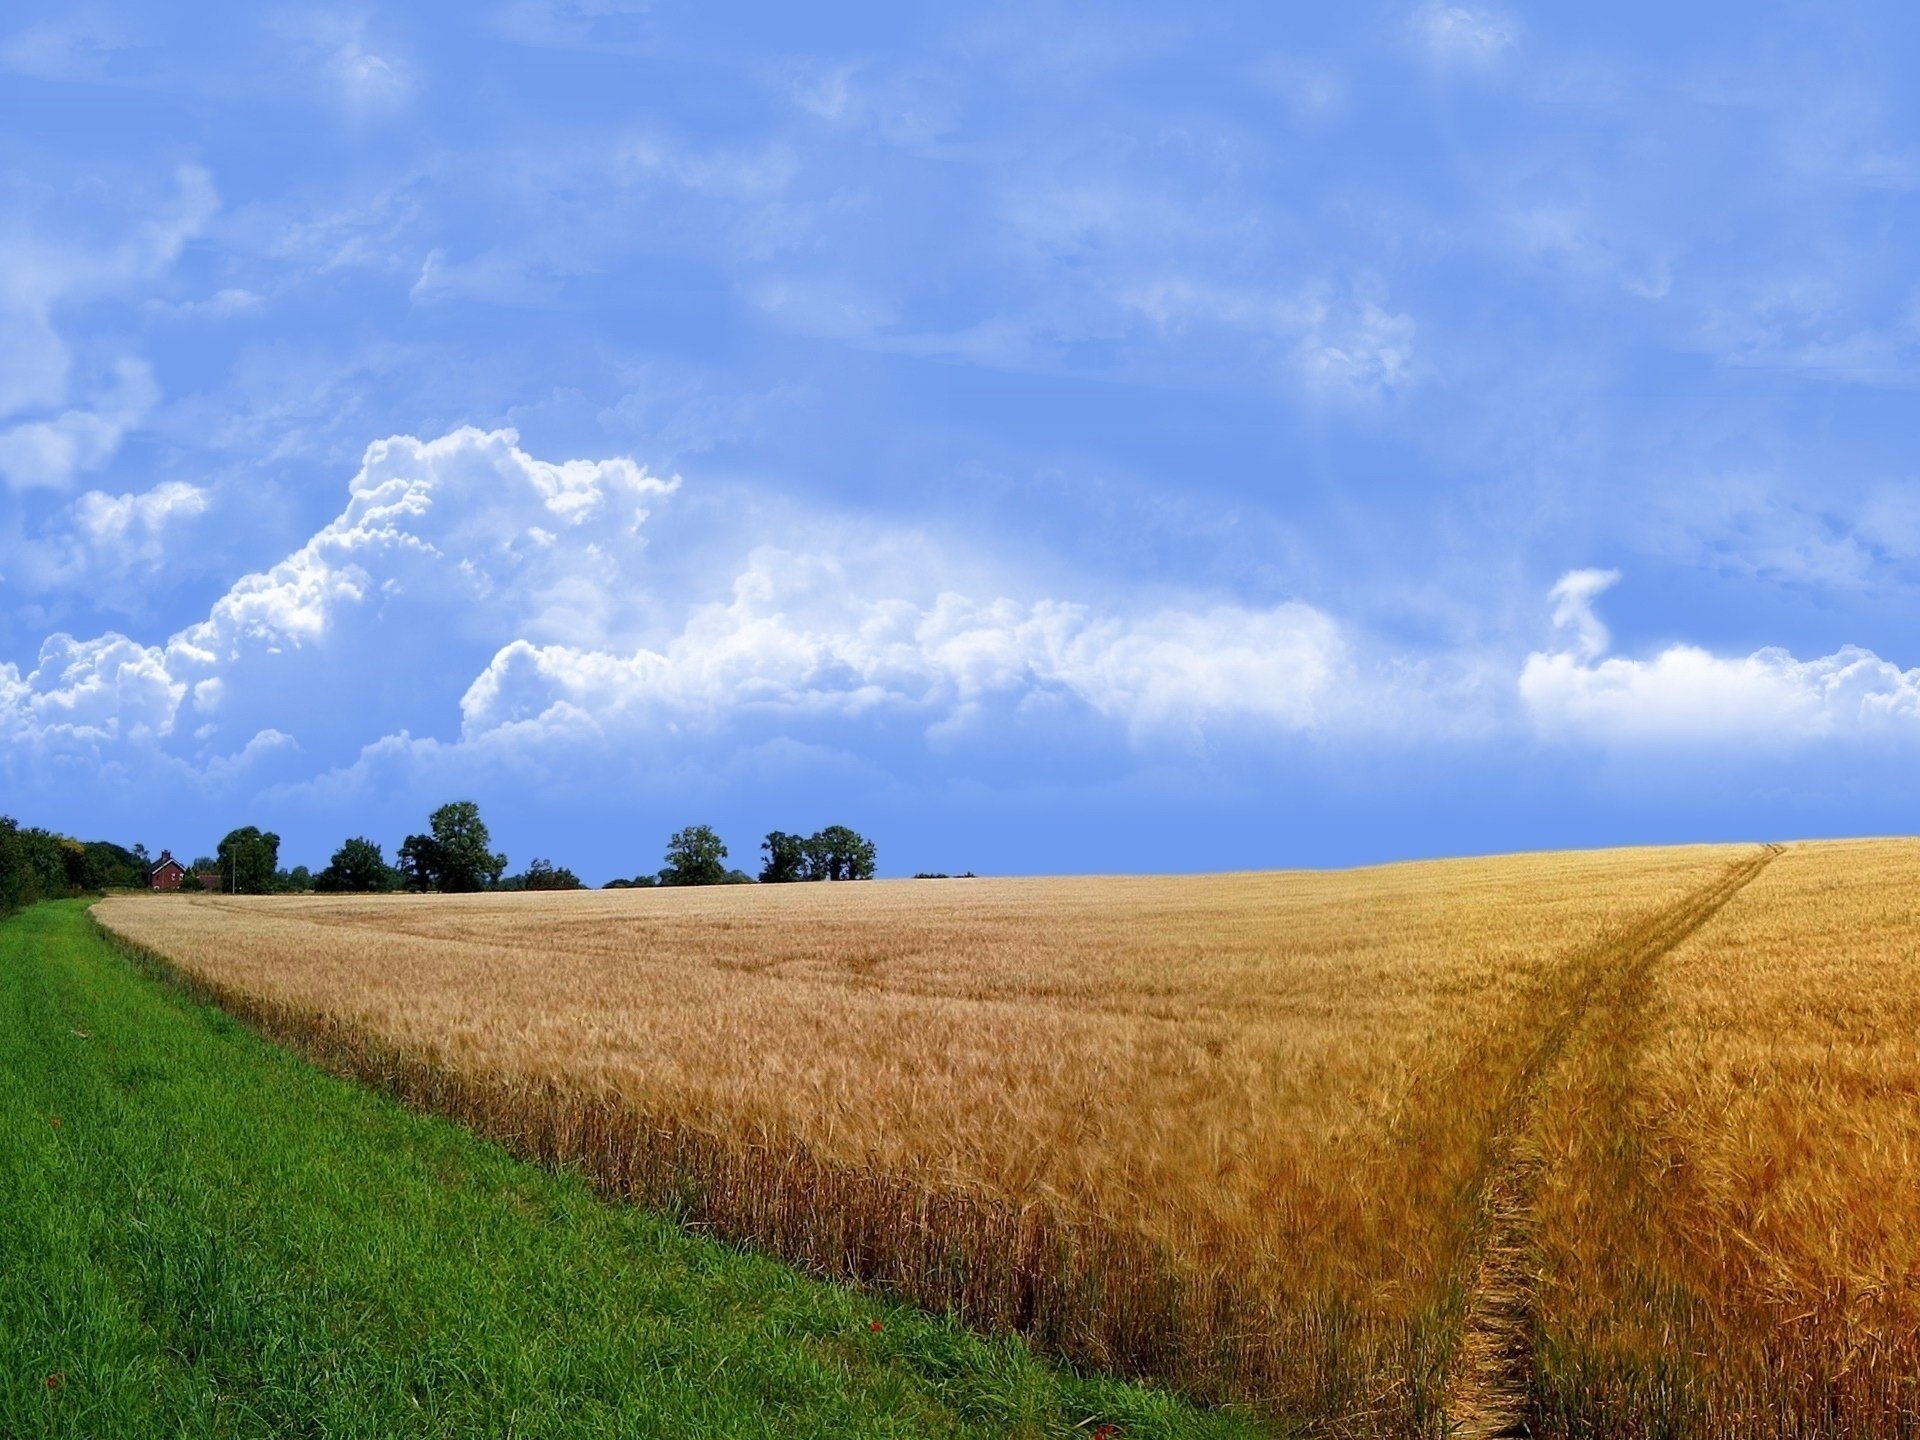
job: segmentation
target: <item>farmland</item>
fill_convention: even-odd
[[[1920,845],[1875,843],[1622,850],[1435,862],[1338,873],[885,883],[533,896],[110,899],[93,913],[131,946],[165,958],[188,984],[315,1058],[695,1226],[1035,1341],[1086,1365],[1243,1402],[1325,1433],[1496,1433],[1522,1419],[1551,1434],[1876,1434],[1914,1425],[1920,1261],[1920,1004],[1913,997]]]
[[[660,1216],[601,1203],[577,1177],[548,1174],[450,1125],[316,1070],[124,963],[73,902],[39,905],[0,924],[0,1434],[10,1440],[326,1436],[336,1440],[424,1440],[428,1437],[891,1440],[1070,1440],[1111,1424],[1130,1438],[1251,1440],[1245,1419],[1195,1412],[1164,1395],[1060,1372],[1010,1340],[972,1337],[934,1316],[797,1276],[790,1268],[688,1235]]]

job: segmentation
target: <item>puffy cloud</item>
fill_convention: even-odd
[[[1773,646],[1743,657],[1718,656],[1692,645],[1674,645],[1646,660],[1604,655],[1610,638],[1592,608],[1593,599],[1618,579],[1616,571],[1570,571],[1553,589],[1555,623],[1571,634],[1572,650],[1530,654],[1519,678],[1519,693],[1537,728],[1546,735],[1612,745],[1696,745],[1733,740],[1756,746],[1784,746],[1822,739],[1920,734],[1920,669],[1905,670],[1867,650],[1851,646],[1805,662]]]
[[[33,672],[0,671],[0,727],[20,756],[39,746],[143,744],[207,767],[272,734],[262,762],[326,767],[421,734],[441,752],[636,738],[728,748],[796,736],[858,748],[863,733],[939,748],[963,736],[1106,734],[1119,746],[1193,748],[1223,737],[1312,731],[1340,706],[1349,668],[1346,643],[1334,621],[1302,603],[1107,610],[1053,598],[975,598],[915,564],[888,564],[857,548],[833,554],[762,547],[749,555],[723,599],[691,605],[655,649],[633,641],[660,628],[652,604],[643,605],[643,521],[678,482],[653,477],[629,460],[546,462],[525,453],[513,432],[465,429],[432,441],[400,436],[369,446],[340,515],[276,565],[236,581],[201,620],[151,648],[113,634],[90,642],[54,636]],[[189,486],[160,487],[144,496],[87,497],[81,523],[128,546],[205,501]]]
[[[203,514],[209,505],[204,489],[182,482],[165,482],[144,493],[111,496],[99,491],[87,492],[73,506],[74,524],[96,549],[110,550],[118,561],[151,564],[162,558],[166,533],[179,522]]]
[[[49,537],[21,545],[7,578],[32,591],[83,589],[95,604],[125,605],[170,557],[178,540],[210,506],[206,491],[191,484],[169,480],[146,492],[111,495],[98,490],[85,493],[59,517],[60,525]]]
[[[447,705],[467,676],[446,679],[448,665],[479,664],[507,636],[598,635],[629,576],[649,507],[678,483],[649,475],[630,460],[543,462],[520,450],[514,432],[464,429],[430,442],[399,436],[370,446],[340,515],[277,565],[236,581],[201,620],[133,659],[121,636],[86,642],[56,635],[32,676],[11,675],[0,702],[9,734],[60,743],[78,733],[62,716],[87,714],[86,738],[190,735],[211,754],[269,728],[363,743],[373,725],[413,715],[423,698]],[[137,545],[139,527],[151,527],[204,503],[191,486],[161,487],[145,496],[101,497],[78,508],[77,523]],[[119,725],[109,725],[118,695],[129,699]]]
[[[1120,725],[1136,740],[1166,734],[1197,738],[1213,727],[1252,726],[1293,730],[1311,726],[1344,664],[1344,643],[1329,618],[1300,603],[1255,610],[1229,606],[1113,617],[1064,601],[977,600],[947,592],[928,602],[857,594],[842,566],[831,559],[766,548],[755,553],[727,602],[696,607],[683,631],[663,649],[618,654],[563,645],[510,644],[498,653],[462,699],[463,731],[469,738],[506,725],[542,721],[571,726],[583,714],[605,728],[720,726],[750,712],[794,717],[910,714],[935,731],[961,727],[996,705],[1014,712],[1071,702]]]
[[[35,668],[24,675],[12,664],[0,665],[0,733],[11,742],[49,742],[90,746],[105,741],[160,738],[170,733],[185,687],[168,672],[164,652],[112,633],[84,642],[63,634],[50,637],[42,647]]]

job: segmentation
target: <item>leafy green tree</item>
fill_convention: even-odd
[[[333,853],[328,865],[314,878],[314,889],[330,893],[367,893],[389,889],[391,873],[378,844],[367,837],[351,837]]]
[[[790,883],[806,878],[807,864],[806,839],[796,834],[776,830],[768,833],[762,844],[765,860],[759,878],[764,883]]]
[[[430,815],[428,835],[408,835],[397,855],[406,888],[418,891],[437,890],[450,893],[478,891],[498,884],[507,863],[507,856],[491,851],[490,833],[473,801],[455,801],[441,806]]]
[[[436,854],[436,887],[444,892],[461,893],[481,890],[498,881],[507,863],[507,856],[491,852],[490,834],[474,801],[457,801],[443,805],[433,812],[429,823]]]
[[[134,852],[107,842],[84,842],[37,827],[22,827],[12,818],[0,816],[0,913],[47,898],[113,885],[131,884],[146,878],[143,870],[136,873]]]
[[[848,827],[835,824],[807,837],[780,831],[770,832],[761,846],[766,858],[760,877],[762,882],[777,883],[805,880],[846,880],[869,879],[875,874],[876,848],[872,842]]]
[[[405,889],[422,893],[436,889],[440,867],[438,846],[430,835],[413,834],[406,837],[397,853],[398,867]]]
[[[810,838],[810,858],[825,873],[817,877],[832,880],[870,880],[875,873],[877,853],[874,843],[846,826],[835,825],[827,827]]]
[[[586,888],[575,873],[565,867],[557,867],[547,860],[536,857],[521,878],[523,888],[530,890],[577,890]]]
[[[728,869],[723,863],[729,851],[714,830],[704,824],[681,828],[670,837],[666,852],[666,864],[660,873],[661,884],[677,886],[706,885],[723,883]]]
[[[17,822],[10,817],[0,817],[0,913],[6,913],[40,898],[27,860],[26,845]]]
[[[253,826],[245,826],[230,832],[217,846],[217,865],[224,891],[243,894],[264,894],[274,887],[279,837],[271,832],[264,832]]]

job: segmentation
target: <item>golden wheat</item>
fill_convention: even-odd
[[[1755,847],[1687,847],[1436,862],[1330,874],[915,882],[560,895],[265,899],[125,897],[96,907],[103,924],[279,1037],[549,1161],[580,1164],[597,1183],[827,1272],[886,1285],[1091,1363],[1158,1377],[1205,1395],[1254,1400],[1325,1430],[1437,1433],[1459,1415],[1461,1338],[1483,1324],[1473,1298],[1516,1193],[1544,1275],[1520,1298],[1542,1350],[1517,1380],[1537,1422],[1575,1431],[1616,1410],[1636,1425],[1675,1388],[1668,1371],[1607,1360],[1672,1339],[1607,1316],[1639,1305],[1642,1274],[1687,1296],[1691,1345],[1740,1316],[1740,1356],[1690,1370],[1689,1413],[1721,1420],[1748,1400],[1700,1408],[1699,1395],[1759,1396],[1789,1361],[1819,1379],[1836,1365],[1835,1337],[1907,1312],[1886,1297],[1895,1271],[1912,1283],[1913,1172],[1894,1173],[1912,1138],[1914,1067],[1877,1068],[1914,1033],[1892,985],[1917,931],[1904,901],[1853,884],[1844,904],[1888,906],[1873,999],[1799,942],[1851,913],[1792,878],[1920,862],[1916,849],[1796,850],[1759,877]],[[1845,1160],[1802,1161],[1758,1218],[1733,1203],[1798,1116],[1834,1135],[1874,1134]],[[1856,1227],[1793,1250],[1772,1227],[1810,1225],[1825,1204],[1849,1207]],[[1761,1344],[1785,1297],[1817,1296],[1793,1346]],[[1803,1041],[1771,1040],[1795,1003],[1820,1010]],[[1864,1223],[1874,1189],[1907,1204],[1900,1222]],[[1822,1068],[1838,1032],[1864,1048]],[[1501,1180],[1531,1156],[1540,1174],[1521,1188]],[[1683,1204],[1663,1178],[1677,1165],[1691,1176]]]
[[[1536,1223],[1540,1268],[1538,1400],[1554,1431],[1626,1435],[1879,1436],[1920,1434],[1920,842],[1882,841],[1794,846],[1595,1021],[1579,1066],[1564,1069],[1541,1116],[1544,1177]]]

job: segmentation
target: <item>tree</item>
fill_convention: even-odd
[[[547,860],[536,857],[520,879],[525,890],[578,890],[586,888],[576,874],[566,867],[557,867]]]
[[[413,834],[406,837],[397,853],[398,866],[406,890],[423,893],[436,888],[440,865],[437,844],[430,835]]]
[[[430,815],[428,835],[408,835],[398,851],[399,866],[408,889],[418,891],[437,890],[454,894],[476,891],[497,885],[508,861],[505,855],[490,851],[490,834],[473,801],[456,801],[441,806]]]
[[[835,825],[827,827],[811,838],[810,854],[815,857],[825,873],[820,878],[831,880],[870,880],[875,873],[877,852],[872,842],[846,826]]]
[[[231,893],[250,894],[266,894],[274,885],[279,838],[276,834],[261,831],[252,825],[233,830],[217,846],[217,863],[223,889]]]
[[[666,864],[660,873],[660,883],[677,886],[704,885],[723,883],[728,869],[723,863],[728,853],[727,847],[709,826],[697,825],[682,828],[670,837],[666,852]]]
[[[150,866],[134,851],[110,842],[83,841],[85,879],[84,889],[101,889],[113,887],[130,887],[144,884]]]
[[[765,883],[788,883],[805,879],[807,865],[806,840],[799,835],[775,830],[768,833],[761,846],[766,858],[759,879]]]
[[[345,841],[333,854],[328,865],[314,878],[314,889],[330,893],[368,893],[389,888],[390,874],[379,845],[366,837],[352,837]]]
[[[442,805],[430,816],[430,828],[436,852],[436,886],[444,892],[461,893],[480,890],[498,881],[507,863],[507,856],[491,852],[489,831],[473,801],[458,801]]]
[[[873,878],[876,866],[876,845],[848,827],[835,824],[806,837],[779,831],[770,832],[761,846],[767,857],[760,878],[763,882],[778,883],[805,880],[857,880]]]
[[[11,818],[0,816],[0,914],[39,900],[104,886],[134,883],[134,852],[108,842],[84,842],[37,827],[23,827]]]

